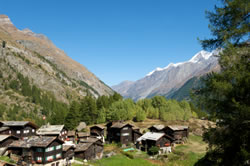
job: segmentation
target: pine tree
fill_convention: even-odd
[[[221,73],[211,73],[203,79],[203,86],[196,90],[195,93],[200,100],[200,105],[209,112],[210,117],[217,120],[217,127],[209,130],[204,135],[204,139],[209,145],[208,151],[205,157],[199,161],[196,165],[228,165],[232,166],[245,165],[249,165],[250,161],[250,143],[249,145],[250,136],[250,59],[249,38],[249,20],[250,4],[248,0],[223,0],[223,7],[214,9],[216,9],[215,13],[208,12],[208,16],[210,23],[211,31],[216,38],[202,41],[202,45],[206,48],[223,47],[223,51],[219,57],[219,62],[221,69]]]
[[[79,110],[80,108],[78,107],[80,107],[78,102],[74,101],[73,101],[69,110],[69,112],[66,117],[65,122],[65,127],[69,130],[71,130],[75,128],[79,124],[80,120],[80,116]]]

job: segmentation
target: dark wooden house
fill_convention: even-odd
[[[0,127],[0,135],[11,135],[11,131],[9,127]]]
[[[97,136],[104,137],[104,130],[105,128],[104,127],[99,125],[95,125],[95,126],[90,127],[90,135],[93,136]]]
[[[68,165],[74,160],[75,152],[74,153],[75,149],[75,145],[71,145],[65,144],[63,146],[63,157],[65,161],[65,164]]]
[[[165,126],[163,125],[154,125],[148,128],[150,132],[155,132],[164,133],[164,130]]]
[[[75,157],[88,160],[97,159],[101,159],[103,154],[103,145],[101,141],[100,140],[95,142],[90,142],[80,143],[76,145],[75,153]]]
[[[40,127],[37,131],[37,135],[44,136],[49,136],[56,137],[64,141],[66,140],[67,136],[67,131],[64,126],[65,125],[51,125],[47,124],[49,125],[44,125]]]
[[[37,136],[33,136],[29,138],[30,139],[14,141],[13,143],[9,145],[9,153],[13,156],[18,156],[18,162],[20,165],[23,161],[27,164],[42,164],[40,165],[46,164],[50,164],[54,166],[58,166],[63,164],[63,159],[62,152],[63,152],[62,148],[63,141],[57,138],[58,137]]]
[[[166,148],[171,146],[171,144],[174,140],[173,138],[169,136],[164,133],[148,132],[137,139],[137,143],[136,144],[137,148],[142,149],[140,150],[148,151],[151,147],[156,146],[162,149]]]
[[[140,131],[141,130],[137,127],[135,126],[133,127],[132,128],[132,132],[133,140],[132,138],[134,144],[135,142],[136,144],[137,139],[143,135]]]
[[[180,142],[183,141],[184,138],[188,138],[189,134],[189,130],[188,126],[184,126],[170,125],[172,126],[167,126],[164,130],[166,134],[174,138],[176,143],[178,143],[179,140]]]
[[[22,139],[27,139],[28,137],[36,135],[36,132],[37,126],[31,122],[27,121],[1,121],[1,127],[9,127],[9,131],[8,132],[12,135]]]
[[[112,125],[107,124],[107,139],[110,143],[115,142],[127,145],[131,143],[133,143],[133,130],[132,127],[134,126],[128,123],[118,122],[114,122],[116,123],[112,123]]]
[[[11,143],[17,140],[18,140],[18,138],[14,136],[10,135],[0,135],[0,148],[4,147],[8,147]]]

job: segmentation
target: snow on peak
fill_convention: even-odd
[[[203,50],[201,51],[196,54],[195,55],[195,56],[190,59],[189,62],[196,63],[203,59],[207,60],[208,59],[213,55],[211,54],[213,53],[209,52]]]
[[[159,68],[159,67],[147,74],[146,76],[150,76],[154,73],[158,71],[166,70],[167,69],[171,67],[177,67],[183,64],[188,63],[197,63],[203,60],[205,60],[209,59],[212,55],[219,54],[217,53],[221,51],[219,50],[215,50],[212,52],[208,52],[203,50],[199,52],[192,57],[189,61],[177,63],[173,64],[175,63],[171,63],[167,66],[163,68]]]
[[[171,67],[176,67],[185,63],[186,62],[183,62],[179,63],[175,63],[177,64],[171,63],[167,66],[163,68],[161,68],[157,67],[157,68],[146,75],[146,76],[150,76],[154,73],[158,71],[162,71],[167,69]]]

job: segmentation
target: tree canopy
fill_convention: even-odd
[[[211,118],[216,119],[217,123],[216,128],[211,128],[205,133],[203,138],[209,145],[208,151],[205,157],[199,161],[196,165],[250,165],[250,146],[249,142],[250,138],[250,65],[249,31],[249,15],[250,3],[246,0],[223,0],[223,7],[219,8],[215,7],[215,13],[211,12],[206,13],[210,23],[210,28],[215,38],[208,40],[203,40],[202,44],[204,48],[223,47],[223,49],[219,56],[219,64],[221,68],[220,73],[209,73],[203,80],[203,85],[195,91],[196,94],[199,99],[199,105],[202,105],[204,109],[208,111]]]

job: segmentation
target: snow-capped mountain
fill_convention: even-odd
[[[149,73],[143,78],[137,81],[127,84],[123,82],[121,84],[111,87],[116,91],[122,95],[126,98],[131,98],[134,100],[150,97],[157,95],[167,96],[174,91],[178,90],[181,86],[185,84],[190,78],[200,76],[205,74],[213,70],[218,70],[218,58],[214,55],[218,55],[218,50],[210,52],[204,51],[203,50],[195,54],[189,61],[173,64],[175,63],[171,63],[167,66],[163,68],[157,68]]]

